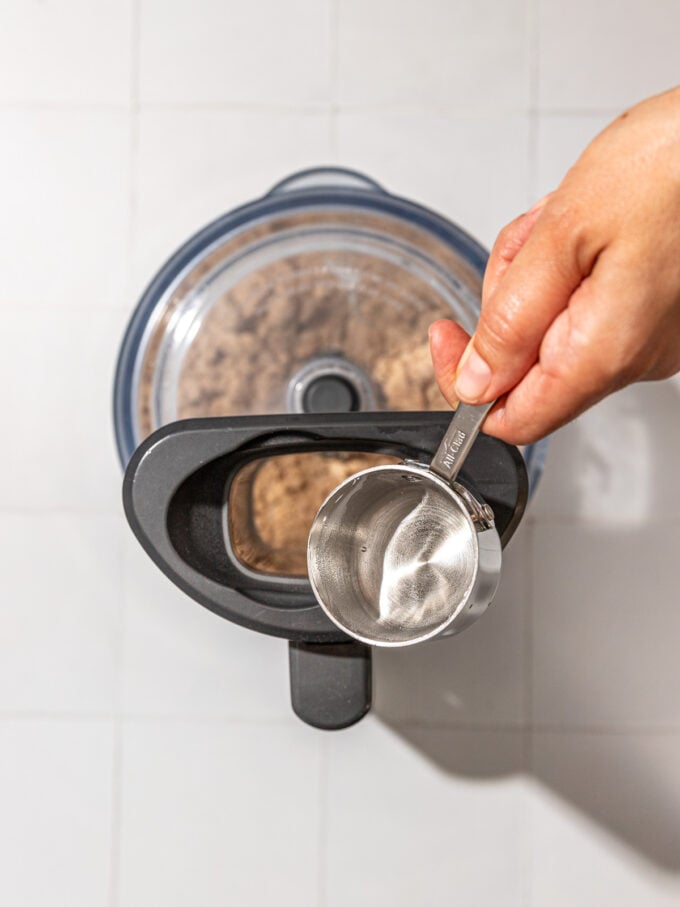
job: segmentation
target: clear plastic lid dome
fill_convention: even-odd
[[[126,463],[137,444],[155,429],[173,420],[206,416],[255,415],[341,408],[369,410],[433,410],[449,408],[437,388],[429,354],[427,328],[436,318],[451,317],[472,333],[478,317],[486,252],[474,239],[448,220],[409,201],[390,195],[361,174],[335,169],[307,171],[283,181],[266,196],[218,219],[187,242],[162,268],[141,299],[128,328],[119,357],[115,391],[116,436],[121,460]],[[538,478],[544,444],[525,449],[532,485]]]

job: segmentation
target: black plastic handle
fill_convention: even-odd
[[[294,712],[304,721],[314,727],[325,730],[335,730],[348,727],[357,722],[370,710],[372,698],[372,663],[370,647],[352,640],[344,643],[326,644],[299,642],[289,642],[289,656],[291,701]]]
[[[191,420],[166,425],[143,442],[132,457],[125,474],[123,496],[126,515],[138,539],[163,572],[197,601],[237,623],[274,635],[319,642],[339,641],[345,638],[318,607],[307,579],[273,576],[248,570],[234,555],[225,531],[230,483],[246,463],[263,456],[306,451],[372,451],[429,462],[449,422],[450,413],[362,413],[314,414]],[[493,507],[501,540],[505,543],[520,520],[527,498],[527,480],[523,460],[516,448],[480,434],[466,462],[461,478]]]
[[[166,425],[143,442],[131,458],[124,478],[123,497],[126,515],[137,538],[162,571],[191,597],[223,617],[250,628],[290,639],[291,698],[294,710],[307,724],[326,729],[346,727],[361,719],[371,706],[371,654],[369,648],[347,638],[326,616],[316,602],[307,580],[258,574],[245,568],[231,551],[227,530],[229,488],[237,473],[251,460],[264,456],[307,451],[371,451],[429,463],[450,421],[451,413],[362,413],[316,414],[193,420]],[[524,511],[528,492],[526,469],[518,449],[481,434],[476,441],[460,478],[492,506],[503,545],[511,537]]]
[[[161,569],[188,593],[207,606],[240,623],[274,634],[300,639],[299,632],[318,632],[317,642],[338,639],[338,632],[320,611],[315,619],[308,616],[300,624],[294,610],[315,608],[315,601],[307,579],[271,576],[250,571],[232,553],[225,530],[230,483],[245,464],[257,458],[285,453],[326,450],[369,450],[428,462],[450,420],[449,413],[347,413],[327,415],[306,415],[192,420],[165,426],[143,442],[132,457],[125,474],[123,496],[126,514],[136,536]],[[521,516],[527,497],[526,471],[519,451],[494,439],[480,435],[467,461],[462,478],[492,506],[503,543],[510,537]],[[242,608],[234,607],[234,590],[281,614],[261,616],[251,603]]]

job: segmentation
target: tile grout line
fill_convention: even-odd
[[[325,735],[320,742],[319,810],[318,865],[318,886],[317,891],[318,907],[327,907],[327,873],[328,869],[327,858],[329,803],[329,773],[330,751],[330,740],[327,732],[321,732]]]
[[[338,102],[339,82],[339,0],[330,0],[330,52],[329,56],[330,74],[330,104],[329,108],[330,116],[329,125],[331,158],[335,164],[338,160],[338,124],[339,106]]]
[[[132,289],[134,268],[134,253],[137,234],[138,206],[138,181],[139,159],[140,129],[140,58],[141,40],[140,36],[141,0],[133,0],[132,43],[132,53],[130,87],[130,113],[129,178],[128,211],[128,292]]]
[[[388,728],[392,727],[427,731],[431,730],[470,734],[491,735],[504,734],[527,737],[539,734],[561,736],[575,735],[605,737],[638,737],[657,736],[680,737],[680,724],[650,725],[620,725],[554,724],[543,722],[516,724],[491,724],[455,723],[440,721],[404,720],[389,722],[382,721]]]
[[[529,747],[531,744],[531,738],[535,728],[534,719],[534,648],[535,644],[534,629],[535,600],[534,587],[534,578],[535,560],[534,551],[536,526],[534,521],[530,519],[526,527],[527,547],[525,553],[525,565],[526,577],[524,619],[525,623],[524,632],[525,659],[524,666],[524,711],[525,727]]]
[[[534,524],[526,526],[527,536],[527,549],[525,553],[525,567],[527,579],[525,594],[524,621],[525,621],[524,636],[525,657],[524,662],[524,711],[525,727],[528,737],[531,737],[534,727],[534,698],[533,694],[534,672],[534,572],[535,564],[534,551],[535,529]]]
[[[121,896],[120,888],[122,833],[122,769],[123,747],[123,693],[125,605],[125,582],[126,570],[123,527],[119,528],[119,597],[118,620],[115,642],[115,674],[112,771],[112,819],[110,907],[118,907]],[[129,167],[127,270],[127,287],[129,293],[133,280],[133,267],[137,220],[138,171],[140,119],[140,60],[141,38],[140,29],[142,0],[132,0],[131,42]]]
[[[538,151],[540,51],[539,40],[539,0],[527,0],[527,34],[529,61],[529,113],[528,158],[528,206],[532,205],[537,199],[538,184],[537,179]]]
[[[528,543],[525,555],[525,566],[527,578],[524,618],[525,622],[524,635],[525,646],[524,675],[525,688],[524,699],[526,729],[522,744],[524,765],[527,777],[533,776],[534,726],[534,698],[533,694],[534,672],[534,559],[535,525],[532,520],[527,527]],[[537,201],[538,181],[539,84],[540,74],[540,31],[539,26],[540,0],[526,0],[527,22],[527,38],[529,61],[529,73],[528,161],[527,208]],[[531,809],[527,808],[523,813],[522,841],[521,890],[520,896],[523,907],[531,907],[533,880],[533,858],[532,847],[533,837]]]
[[[372,103],[341,103],[335,98],[329,106],[337,112],[356,113],[457,116],[478,119],[495,116],[527,114],[527,105],[466,105],[462,104],[378,102]],[[274,114],[288,115],[294,113],[301,115],[319,116],[328,112],[329,102],[282,103],[248,101],[236,101],[214,102],[140,101],[135,105],[139,111],[160,112],[196,112]],[[60,113],[97,112],[130,113],[131,103],[97,102],[64,102],[0,102],[0,113],[19,112],[53,112]],[[543,116],[558,117],[588,116],[597,117],[607,115],[613,118],[621,113],[621,107],[543,107],[536,103],[536,113]]]
[[[125,573],[124,534],[123,527],[119,525],[117,534],[119,591],[118,610],[114,638],[114,687],[113,716],[112,794],[111,843],[111,872],[110,907],[117,907],[120,900],[120,866],[122,798],[121,794],[122,774],[122,680],[123,644],[125,609]]]
[[[327,882],[328,869],[327,858],[329,798],[329,776],[330,742],[327,732],[321,732],[325,735],[320,742],[320,755],[318,801],[319,815],[317,865],[317,899],[318,907],[326,907],[328,899]],[[338,164],[338,121],[339,107],[338,103],[339,75],[339,0],[330,0],[329,17],[330,39],[329,70],[330,91],[329,118],[329,139],[331,160],[333,164]]]
[[[97,101],[0,101],[0,113],[10,113],[14,112],[29,113],[85,113],[98,112],[103,113],[107,112],[125,114],[129,113],[129,102]]]
[[[527,550],[525,554],[525,566],[527,578],[525,609],[524,613],[525,625],[524,633],[525,643],[525,714],[526,724],[523,742],[523,759],[527,778],[534,777],[533,764],[534,737],[535,727],[533,718],[534,704],[533,688],[534,678],[534,616],[535,610],[534,581],[535,558],[534,554],[535,526],[532,522],[527,528],[528,540]],[[532,849],[533,834],[531,809],[527,808],[524,812],[524,826],[522,830],[523,839],[522,888],[521,896],[524,907],[530,907],[531,901],[533,860]]]
[[[109,899],[110,907],[116,907],[120,902],[120,880],[122,813],[122,722],[119,715],[114,715],[113,725],[112,794],[111,845],[110,895]]]
[[[672,737],[680,739],[680,723],[642,725],[566,724],[535,722],[529,727],[527,723],[519,724],[452,722],[406,719],[387,722],[379,717],[375,718],[387,727],[468,734],[526,736],[530,729],[533,735],[612,737]],[[287,717],[267,717],[255,718],[243,715],[197,715],[189,713],[163,714],[155,712],[141,713],[118,713],[114,711],[70,711],[22,709],[0,709],[0,722],[46,721],[75,723],[105,722],[109,723],[118,720],[122,728],[128,725],[153,723],[159,725],[177,724],[201,726],[271,728],[291,727],[291,720]],[[298,723],[292,723],[293,728],[298,728]]]

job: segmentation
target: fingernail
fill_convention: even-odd
[[[455,383],[455,391],[458,397],[465,402],[474,403],[485,393],[491,381],[491,369],[470,343],[462,358]]]

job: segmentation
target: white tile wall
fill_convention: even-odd
[[[529,799],[531,886],[529,904],[571,907],[575,904],[616,905],[620,907],[637,907],[648,904],[670,907],[680,901],[680,821],[677,807],[680,796],[680,736],[676,734],[630,734],[612,733],[586,734],[572,732],[568,734],[538,733],[534,743],[532,768],[538,783]]]
[[[288,173],[329,161],[331,157],[330,112],[279,112],[187,109],[145,110],[141,112],[137,176],[137,220],[135,234],[135,278],[137,282],[147,280],[169,254],[195,231],[223,212],[263,194]]]
[[[618,108],[614,107],[607,112],[543,114],[537,121],[536,164],[532,177],[532,194],[534,199],[538,199],[558,186],[568,169],[575,164],[581,153],[594,138],[622,111]]]
[[[338,100],[343,104],[362,106],[367,105],[462,106],[519,107],[527,104],[529,93],[529,69],[527,7],[523,0],[457,0],[428,0],[426,5],[386,0],[343,0],[337,4],[337,39],[338,57],[337,82]]]
[[[245,103],[300,105],[324,103],[330,100],[331,58],[331,0],[288,0],[284,3],[267,2],[225,3],[219,0],[175,0],[171,4],[160,0],[145,0],[140,5],[140,94],[143,102],[182,103],[194,104]]]
[[[485,733],[424,728],[396,735],[372,718],[350,732],[333,736],[330,745],[328,776],[328,827],[325,851],[326,878],[325,896],[329,907],[368,907],[375,904],[409,907],[415,903],[431,905],[452,903],[522,905],[522,865],[524,846],[522,780],[516,776],[522,769],[522,735],[498,731]]]
[[[130,121],[125,112],[107,109],[0,109],[0,171],[4,174],[0,226],[2,245],[3,299],[11,300],[12,308],[39,304],[54,309],[76,305],[96,308],[125,305],[130,185]]]
[[[302,728],[291,720],[263,725],[165,721],[128,722],[125,728],[122,771],[122,837],[120,859],[120,904],[125,905],[163,904],[167,907],[184,907],[188,904],[278,904],[284,906],[315,903],[319,888],[319,859],[322,752],[323,738],[309,728]]]
[[[14,712],[112,712],[114,705],[118,628],[120,620],[121,599],[118,581],[121,567],[121,521],[113,517],[56,512],[47,514],[0,513],[0,549],[3,553],[3,580],[10,596],[0,638],[0,710]]]
[[[4,0],[0,35],[0,103],[33,104],[45,105],[64,102],[102,105],[128,105],[132,83],[134,0],[100,0],[96,3],[83,0],[55,3],[18,0]],[[120,175],[111,171],[113,177]]]
[[[13,296],[3,296],[3,335],[12,340],[3,351],[2,369],[9,383],[3,397],[3,416],[11,430],[5,430],[2,445],[2,470],[0,474],[0,499],[3,507],[15,511],[118,511],[120,473],[114,449],[111,419],[111,391],[115,354],[126,319],[126,311],[99,307],[85,299],[78,307],[51,307],[45,303],[35,306],[13,307]]]
[[[570,109],[587,109],[626,107],[648,96],[672,87],[678,81],[677,42],[680,25],[680,8],[675,0],[656,0],[647,4],[622,2],[618,0],[579,0],[566,4],[558,0],[541,0],[538,4],[539,18],[538,55],[538,93],[541,106],[545,108]]]
[[[412,651],[378,653],[375,714],[354,729],[329,736],[302,726],[288,710],[286,644],[228,625],[172,588],[136,545],[122,519],[110,415],[111,383],[118,343],[137,290],[186,235],[228,208],[261,194],[293,169],[332,161],[364,169],[390,189],[443,211],[489,245],[502,225],[555,185],[589,140],[622,108],[676,81],[680,5],[669,0],[638,4],[508,0],[362,0],[200,0],[39,3],[7,0],[0,32],[0,306],[5,343],[0,361],[3,426],[0,451],[0,903],[73,907],[300,903],[323,907],[374,903],[530,907],[565,904],[664,907],[680,900],[678,574],[680,433],[677,380],[628,388],[557,434],[530,518],[508,551],[501,593],[484,620],[458,638]]]
[[[680,460],[680,422],[674,415],[680,402],[680,387],[676,380],[633,385],[610,397],[557,434],[551,453],[551,465],[533,503],[532,512],[540,518],[577,520],[615,529],[651,528],[656,523],[680,519],[680,484],[677,480],[677,465]]]
[[[388,190],[417,199],[455,220],[482,242],[490,247],[499,230],[528,205],[528,169],[529,123],[527,114],[495,113],[463,116],[426,110],[403,112],[382,111],[358,112],[341,109],[336,119],[338,159],[347,165],[363,169],[380,180]]]
[[[677,695],[679,675],[677,642],[680,631],[677,552],[680,539],[680,523],[650,520],[635,527],[613,521],[603,526],[545,521],[536,536],[533,600],[534,614],[534,716],[538,724],[565,727],[674,727],[680,731],[680,700]]]
[[[123,708],[126,714],[140,715],[248,717],[278,719],[288,715],[290,708],[287,684],[288,668],[287,646],[284,641],[248,631],[224,620],[193,602],[164,576],[128,532],[124,547],[124,637]]]
[[[0,902],[25,907],[88,905],[109,907],[112,888],[113,732],[110,720],[100,720],[20,717],[3,719],[0,723]]]

